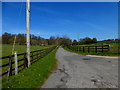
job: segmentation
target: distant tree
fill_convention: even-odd
[[[14,43],[15,35],[11,35],[11,37],[10,37],[8,42],[9,44],[13,44]]]
[[[67,34],[65,34],[64,36],[63,34],[61,41],[61,45],[65,45],[63,46],[67,45],[71,45],[72,40],[69,38]]]
[[[2,35],[2,43],[5,44],[9,44],[9,39],[11,38],[11,34],[6,32]]]
[[[55,43],[55,37],[53,36],[51,36],[49,40],[49,45],[54,45]]]
[[[16,39],[16,43],[20,45],[25,45],[26,43],[26,39],[24,34],[18,34]]]
[[[115,39],[115,41],[118,41],[120,39]]]
[[[78,41],[79,45],[86,44],[97,43],[97,38],[94,38],[92,39],[88,37],[84,38],[81,38],[79,42]]]
[[[87,37],[84,39],[84,44],[88,44],[92,43],[92,42],[91,38]]]
[[[76,45],[78,44],[77,41],[78,40],[73,40],[73,43],[71,44]]]
[[[48,39],[45,39],[39,36],[36,36],[32,34],[30,36],[30,44],[33,45],[71,45],[72,41],[67,35],[63,35],[62,37],[56,36],[52,36]],[[13,44],[15,37],[16,36],[16,42],[15,43],[19,45],[25,45],[26,43],[26,34],[20,34],[20,33],[16,35],[12,34],[5,32],[2,36],[2,43],[5,44]]]
[[[71,44],[71,40],[66,38],[62,38],[61,41],[60,45],[65,45],[63,46],[70,45]]]
[[[97,38],[93,38],[92,41],[92,43],[97,43]]]

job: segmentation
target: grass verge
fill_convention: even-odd
[[[65,50],[76,53],[83,55],[94,55],[107,56],[119,56],[120,54],[118,53],[105,52],[104,53],[100,52],[96,53],[97,52],[88,52],[90,53],[86,52],[82,52],[74,51],[70,49],[69,49],[66,47],[64,47]]]
[[[8,80],[4,79],[2,83],[2,87],[5,88],[36,88],[41,86],[48,77],[50,73],[56,66],[56,61],[57,61],[55,57],[55,56],[57,49],[54,50],[48,54],[43,58],[39,60],[35,63],[30,66],[30,67],[25,69],[21,72],[16,75],[9,77],[9,79]]]

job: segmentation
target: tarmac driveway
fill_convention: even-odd
[[[63,49],[64,48],[59,48],[56,54],[56,57],[58,61],[58,69],[52,73],[48,79],[42,87],[43,88],[118,88],[118,58],[110,58],[90,56],[81,55],[74,53],[69,52]]]

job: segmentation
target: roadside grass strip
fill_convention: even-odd
[[[43,58],[39,60],[33,64],[28,68],[25,69],[16,75],[14,75],[8,78],[8,81],[7,79],[3,79],[2,82],[2,88],[36,88],[41,86],[48,77],[52,70],[56,68],[56,64],[57,60],[56,60],[55,56],[57,49],[57,48],[55,49],[51,52],[48,54]]]

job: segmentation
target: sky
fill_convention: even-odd
[[[31,3],[30,9],[31,7],[30,14],[30,33],[36,35],[36,36],[40,36],[44,38],[48,38],[51,36],[59,36],[66,35],[73,40],[75,39],[78,40],[78,37],[81,38],[89,37],[92,38],[96,37],[99,40],[103,40],[107,39],[118,38],[118,3],[116,2],[31,2],[30,5]],[[23,33],[25,34],[26,32],[26,3],[24,2],[3,2],[2,5],[2,35],[5,31],[6,32],[14,34]]]

